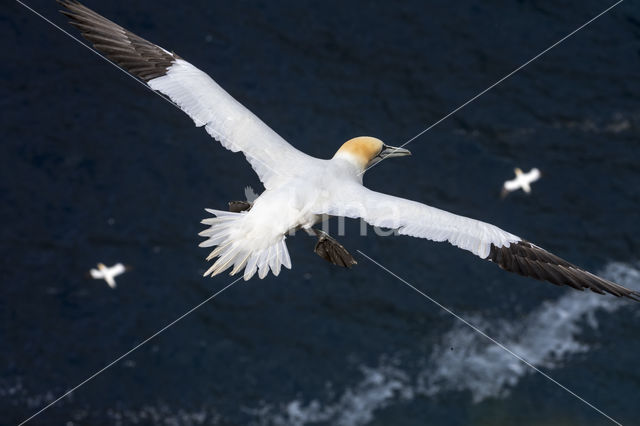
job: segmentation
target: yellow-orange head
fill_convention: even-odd
[[[373,137],[361,136],[349,140],[342,145],[333,157],[344,159],[355,165],[357,169],[363,171],[385,158],[410,155],[409,151],[405,149],[388,146],[378,139]]]

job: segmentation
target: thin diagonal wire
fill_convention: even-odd
[[[428,131],[457,112],[489,91],[528,65],[572,36],[608,12],[616,6],[625,0],[620,0],[615,3],[571,32],[512,71],[456,108],[398,147],[398,148],[402,148],[421,136]],[[384,157],[382,160],[370,166],[360,173],[361,174],[384,161]]]
[[[242,276],[241,276],[229,284],[183,314],[149,337],[144,340],[134,347],[114,360],[98,371],[53,401],[28,418],[21,422],[18,426],[22,426],[79,388],[96,377],[109,368],[151,340],[181,320],[223,292],[242,279]]]
[[[357,252],[392,276],[400,281],[418,293],[468,326],[473,330],[489,340],[537,372],[593,409],[617,425],[622,426],[620,423],[592,404],[536,367],[528,361],[488,335],[483,331],[431,297],[408,282],[358,249]]]
[[[15,0],[21,5],[35,14],[72,39],[106,61],[143,86],[180,110],[180,107],[171,100],[160,93],[154,90],[145,83],[114,62],[109,59],[93,48],[86,44],[35,10],[20,0]]]
[[[106,61],[131,78],[172,105],[179,110],[182,111],[180,107],[168,97],[161,93],[153,89],[146,83],[112,61],[90,46],[84,43],[79,39],[68,32],[38,12],[20,0],[15,0],[21,5],[35,14],[72,39]],[[264,166],[276,175],[281,175],[281,172],[275,170],[258,158],[251,157],[256,161]]]

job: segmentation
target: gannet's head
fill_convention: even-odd
[[[102,271],[106,269],[106,265],[105,265],[102,263],[98,263],[97,266],[100,271]]]
[[[522,175],[523,173],[523,171],[519,168],[515,168],[514,171],[515,175],[518,176]]]
[[[385,145],[382,141],[373,137],[364,136],[354,138],[344,143],[335,154],[333,158],[339,158],[344,159],[355,165],[359,170],[363,171],[377,163],[383,159],[387,158],[411,155],[410,151],[402,148]]]

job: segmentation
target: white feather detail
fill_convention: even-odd
[[[284,238],[281,243],[283,246],[283,259],[282,263],[287,269],[291,269],[292,267],[291,260],[286,245]]]
[[[270,240],[257,240],[251,237],[251,227],[256,225],[247,219],[247,212],[238,213],[206,209],[209,212],[216,215],[216,217],[202,220],[211,226],[198,234],[208,238],[199,245],[203,247],[218,246],[208,255],[207,260],[217,258],[211,267],[205,272],[204,276],[210,275],[214,276],[232,268],[230,275],[235,275],[244,269],[243,278],[248,281],[257,271],[260,278],[265,278],[270,271],[277,276],[283,264],[290,270],[291,263],[284,234]]]
[[[458,215],[416,202],[372,191],[359,184],[342,184],[339,190],[332,191],[330,199],[316,207],[314,213],[319,214],[328,214],[336,216],[360,217],[372,225],[397,230],[398,234],[438,241],[448,241],[453,245],[468,251],[484,259],[489,256],[492,243],[497,247],[508,247],[510,243],[520,241],[519,237],[490,224]]]
[[[294,148],[275,132],[229,94],[205,73],[183,59],[176,59],[164,75],[147,81],[150,87],[166,95],[174,102],[193,120],[196,127],[205,126],[206,131],[226,148],[233,152],[243,152],[267,189],[277,186],[277,182],[309,169],[313,158]]]
[[[252,253],[249,258],[245,267],[244,275],[243,277],[245,281],[248,281],[255,273],[257,269],[257,265],[258,255],[254,253]]]

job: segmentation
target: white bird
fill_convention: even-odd
[[[316,252],[326,259],[342,266],[349,266],[355,263],[346,250],[327,235],[311,228],[326,215],[360,218],[375,226],[395,229],[399,234],[439,241],[447,241],[482,258],[496,263],[503,269],[561,285],[568,285],[580,290],[587,288],[599,293],[608,293],[640,300],[640,294],[587,272],[520,238],[493,225],[457,215],[416,202],[373,191],[362,185],[363,171],[385,158],[409,155],[409,150],[388,146],[374,137],[358,137],[345,142],[330,160],[318,159],[297,150],[233,98],[205,73],[176,55],[137,36],[75,1],[59,1],[69,10],[63,12],[97,50],[155,90],[167,96],[222,145],[233,152],[242,152],[256,172],[266,189],[252,204],[235,212],[206,209],[214,216],[201,221],[210,227],[199,234],[207,238],[200,246],[215,248],[206,260],[218,258],[204,274],[213,276],[231,268],[231,276],[242,271],[246,281],[257,273],[263,279],[270,271],[277,276],[283,267],[292,268],[285,240],[288,231],[302,228],[319,236]]]
[[[90,272],[91,277],[95,279],[104,279],[108,285],[112,288],[116,288],[115,276],[116,277],[124,273],[127,269],[122,263],[118,263],[110,267],[108,267],[102,263],[98,263],[97,266],[98,269],[91,269]]]
[[[505,181],[502,189],[501,196],[502,198],[506,197],[509,193],[521,189],[528,194],[531,192],[531,183],[537,181],[541,176],[539,169],[535,168],[531,169],[529,172],[525,173],[519,168],[515,168],[514,171],[516,177],[512,180]]]

